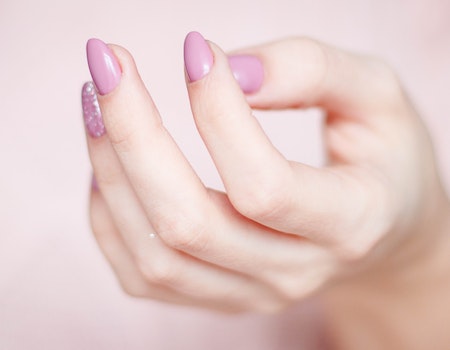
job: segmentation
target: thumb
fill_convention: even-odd
[[[235,52],[231,57],[244,55],[257,57],[261,62],[264,68],[264,81],[259,91],[246,97],[252,107],[264,109],[278,109],[319,106],[334,114],[350,117],[358,117],[379,114],[392,106],[392,101],[398,102],[398,96],[401,91],[400,85],[397,78],[388,65],[376,58],[349,53],[308,38],[291,38]]]

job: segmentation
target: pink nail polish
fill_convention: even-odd
[[[186,37],[184,44],[184,57],[186,70],[190,81],[194,82],[201,79],[207,74],[208,74],[213,64],[213,56],[208,44],[199,32],[190,32]]]
[[[83,85],[82,92],[82,102],[83,116],[86,128],[88,132],[91,136],[96,138],[102,136],[105,132],[105,128],[103,122],[101,113],[97,98],[97,96],[93,82],[87,82]]]
[[[249,55],[235,55],[229,57],[229,61],[230,67],[243,92],[248,94],[253,93],[259,90],[262,85],[264,77],[264,73],[263,66],[261,62],[257,57]]]
[[[113,53],[105,43],[98,39],[89,39],[86,46],[88,63],[91,75],[97,89],[100,94],[103,95],[107,94],[113,90],[119,83],[121,76],[121,70],[117,60]]]
[[[91,184],[91,190],[94,191],[98,191],[99,189],[97,181],[94,174],[92,175]]]

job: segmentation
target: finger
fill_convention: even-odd
[[[107,95],[98,97],[108,134],[124,172],[140,201],[150,222],[163,241],[169,246],[216,265],[250,275],[262,276],[266,271],[272,276],[287,266],[303,263],[296,245],[292,244],[296,239],[272,232],[265,232],[258,226],[231,216],[237,216],[235,212],[224,215],[217,205],[212,205],[209,193],[203,194],[205,190],[165,130],[156,122],[157,127],[147,120],[160,119],[137,73],[130,55],[116,47],[123,73],[119,85]],[[100,184],[115,183],[125,183],[115,179],[117,171],[109,167],[113,164],[106,154],[99,153],[99,140],[90,139],[89,143],[95,143],[96,152],[91,152],[92,162]],[[120,143],[120,133],[127,129],[130,138]],[[116,203],[118,198],[124,198],[121,194],[110,198],[107,203]],[[115,137],[110,133],[111,127]],[[130,223],[134,220],[123,220]],[[105,197],[109,191],[104,191]],[[102,172],[100,166],[105,168]]]
[[[118,279],[123,290],[129,295],[134,297],[150,299],[171,304],[200,307],[225,312],[239,312],[251,310],[270,311],[272,310],[266,307],[255,307],[259,305],[251,300],[246,304],[235,302],[232,297],[218,301],[203,297],[201,289],[196,291],[194,296],[187,294],[180,293],[162,285],[158,285],[150,283],[136,266],[134,258],[130,253],[126,246],[120,233],[113,223],[114,221],[110,212],[101,194],[98,190],[92,190],[90,202],[91,223],[94,235],[100,248],[113,269]],[[234,293],[230,293],[231,296],[236,295],[238,291]],[[274,310],[276,305],[273,305]]]
[[[244,54],[258,59],[264,68],[264,82],[257,92],[247,96],[249,102],[254,108],[279,109],[318,106],[323,107],[330,113],[360,118],[382,112],[393,107],[392,103],[398,103],[398,97],[402,94],[397,77],[385,63],[373,57],[351,54],[317,41],[306,38],[291,38],[239,51],[237,57]]]
[[[98,96],[98,100],[109,139],[127,176],[142,204],[152,225],[161,237],[167,241],[176,240],[195,241],[196,237],[191,237],[173,228],[178,226],[189,227],[209,216],[209,198],[205,188],[163,125],[160,116],[139,75],[131,55],[122,48],[115,46],[108,47],[99,40],[91,39],[87,47],[90,70],[97,86],[101,86],[103,95]],[[122,69],[118,77],[111,86],[103,82],[111,75],[110,66]],[[169,232],[179,232],[182,237],[173,237]],[[116,64],[108,64],[111,60]]]
[[[94,149],[90,146],[93,162],[99,178],[99,185],[113,216],[113,220],[132,256],[135,265],[149,285],[166,288],[178,294],[179,298],[184,297],[183,303],[187,304],[207,306],[212,305],[226,307],[231,310],[268,310],[279,307],[280,297],[274,292],[252,278],[194,258],[169,247],[157,236],[153,235],[154,231],[147,218],[124,174],[113,170],[120,166],[119,161],[110,159],[107,154],[114,155],[112,147],[107,152],[108,145],[106,141],[103,145],[96,144]],[[108,163],[108,182],[103,181],[106,168],[102,168],[98,159]]]
[[[218,236],[229,237],[229,239],[221,239],[222,251],[213,248],[215,255],[215,260],[232,269],[245,272],[269,285],[289,300],[298,300],[302,299],[314,291],[338,269],[339,263],[335,257],[328,250],[300,237],[268,229],[238,214],[231,204],[227,195],[221,192],[211,190],[210,194],[212,199],[223,212],[222,220],[217,222],[217,228],[215,232]]]
[[[173,291],[185,304],[201,304],[205,306],[212,305],[216,308],[222,308],[226,307],[231,310],[259,310],[264,311],[279,308],[282,300],[279,294],[263,284],[247,276],[199,260],[166,246],[162,240],[155,238],[153,229],[123,170],[115,152],[107,137],[95,137],[88,136],[88,147],[91,159],[99,186],[111,213],[114,222],[132,256],[137,269],[150,286],[163,286]]]
[[[132,255],[138,270],[151,285],[165,286],[191,299],[201,298],[206,304],[228,305],[230,310],[252,310],[267,311],[279,309],[285,300],[297,300],[309,294],[330,275],[330,266],[335,264],[323,250],[307,242],[297,240],[290,236],[264,230],[258,225],[247,221],[235,213],[224,194],[216,191],[209,192],[212,200],[222,213],[211,232],[217,239],[211,240],[206,249],[197,252],[205,261],[198,260],[167,247],[159,238],[150,238],[150,234],[154,232],[136,198],[123,173],[107,138],[90,140],[88,144],[91,156],[101,189],[107,199],[115,225],[119,230],[125,243]]]
[[[92,230],[98,244],[102,252],[110,264],[119,280],[124,291],[128,294],[137,297],[146,297],[167,302],[181,302],[181,297],[167,288],[161,287],[151,287],[136,267],[134,260],[130,252],[126,246],[120,234],[115,227],[109,210],[101,194],[97,188],[93,187],[90,198],[90,217]]]
[[[188,89],[193,113],[197,127],[219,171],[232,204],[242,214],[264,225],[279,231],[297,234],[337,249],[350,250],[354,248],[349,237],[354,231],[353,223],[356,216],[366,214],[366,199],[364,193],[351,176],[346,176],[334,171],[317,169],[296,163],[290,163],[275,149],[254,117],[250,108],[230,69],[227,58],[221,50],[213,44],[207,45],[197,32],[187,36],[185,47],[185,58],[189,81]],[[203,75],[189,72],[195,64],[210,67]],[[199,54],[200,49],[209,54]]]

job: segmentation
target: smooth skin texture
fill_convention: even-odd
[[[308,38],[291,38],[244,50],[238,53],[258,57],[264,68],[264,81],[259,91],[245,96],[234,77],[227,56],[214,43],[209,43],[214,62],[205,76],[187,85],[194,120],[224,183],[226,192],[222,193],[205,187],[165,128],[155,105],[140,78],[132,56],[124,49],[114,45],[109,46],[119,63],[122,73],[120,82],[110,93],[97,96],[107,133],[100,137],[87,137],[89,152],[98,187],[91,195],[91,216],[93,230],[101,248],[115,271],[123,287],[130,295],[230,312],[274,312],[290,306],[314,292],[341,290],[367,280],[366,270],[375,270],[399,252],[410,257],[402,248],[412,246],[428,252],[449,247],[448,240],[443,240],[449,213],[449,204],[437,175],[432,148],[426,131],[392,70],[378,59],[347,53]],[[319,169],[285,159],[273,146],[252,114],[252,109],[283,109],[321,107],[327,112],[324,133],[329,160],[325,167]],[[388,275],[397,265],[393,264],[382,269]],[[351,287],[344,293],[335,292],[334,296],[353,292]],[[328,297],[338,303],[341,299]]]

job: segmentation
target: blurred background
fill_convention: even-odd
[[[87,201],[91,172],[85,145],[80,102],[80,90],[83,82],[90,79],[85,56],[85,41],[91,37],[122,45],[132,52],[145,82],[159,108],[167,127],[207,185],[221,188],[218,177],[197,134],[190,114],[183,74],[182,45],[187,31],[196,30],[225,49],[229,50],[293,35],[310,36],[350,50],[382,56],[396,68],[432,134],[445,184],[450,189],[450,20],[450,0],[344,0],[340,1],[274,0],[257,1],[243,0],[210,1],[204,0],[126,1],[86,0],[68,1],[44,0],[36,1],[0,0],[0,349],[276,349],[321,348],[320,337],[314,330],[320,323],[320,311],[313,302],[304,303],[278,316],[224,316],[208,312],[131,299],[122,292],[90,233],[87,212]],[[315,165],[320,164],[322,157],[320,142],[320,113],[312,110],[304,112],[294,111],[258,114],[259,119],[277,147],[289,158]]]

